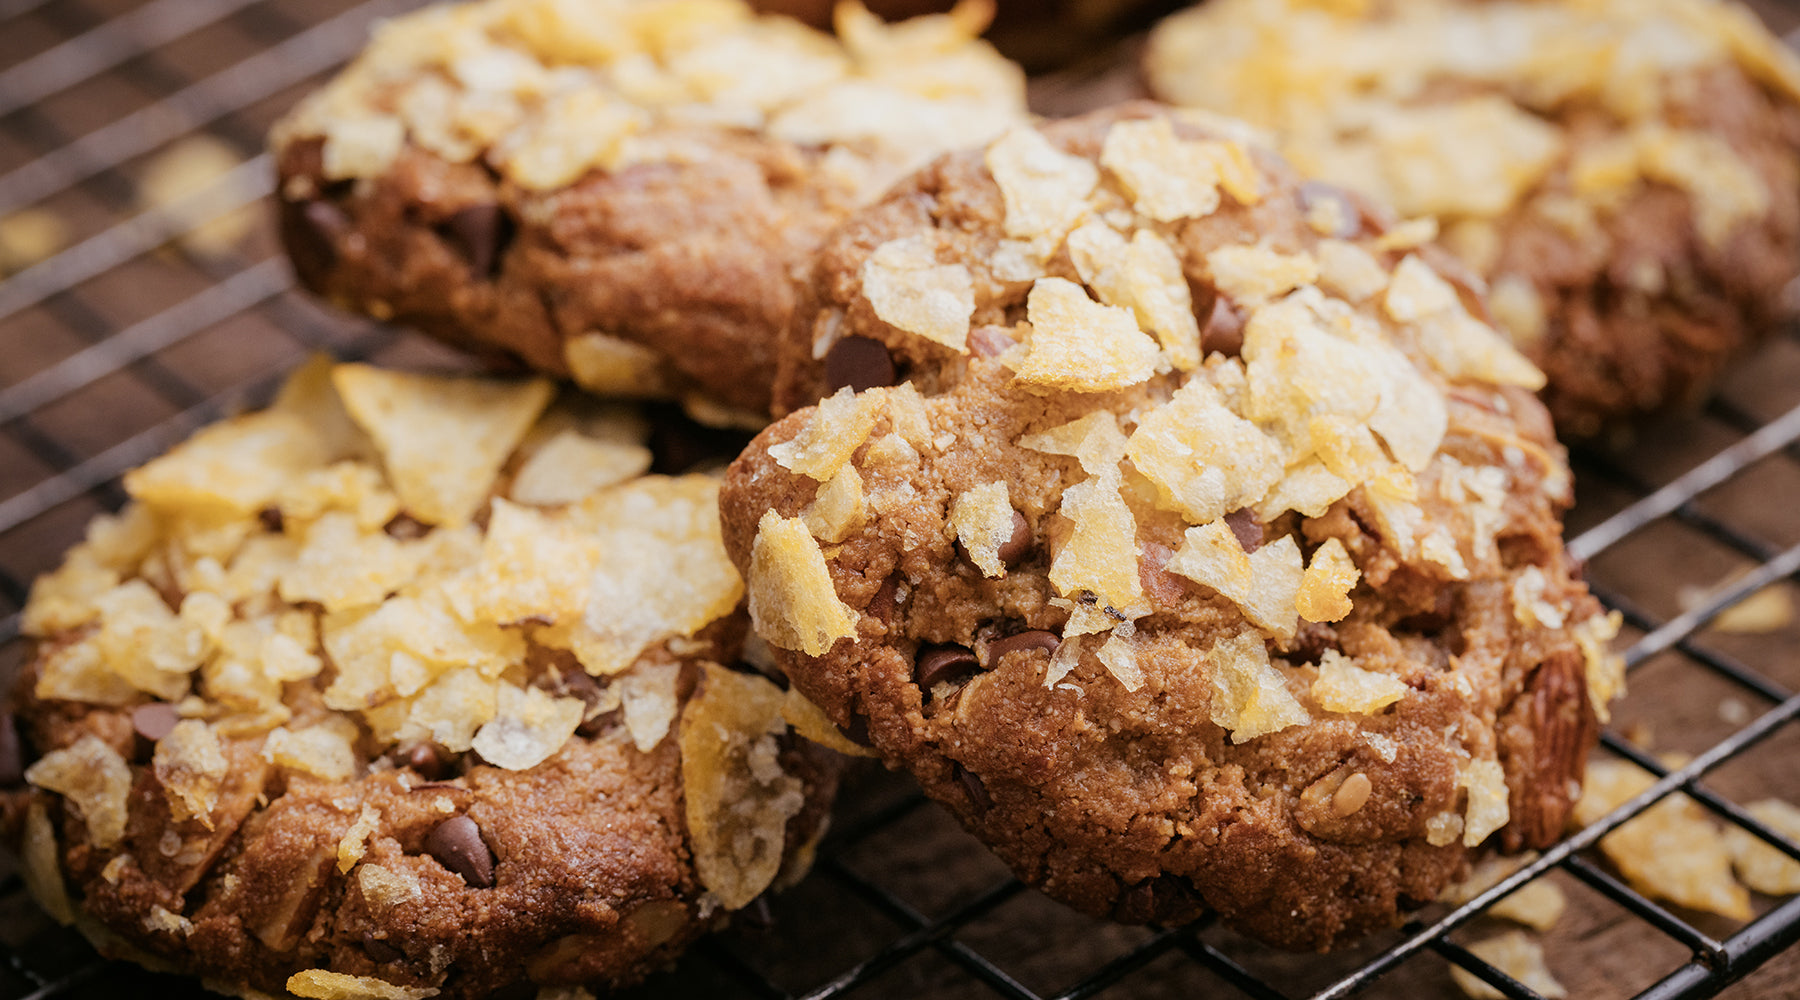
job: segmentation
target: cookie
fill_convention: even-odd
[[[739,0],[482,0],[433,8],[384,24],[360,58],[275,128],[283,239],[301,281],[343,307],[418,327],[443,339],[611,394],[683,399],[716,422],[765,423],[776,338],[792,313],[791,269],[844,214],[938,151],[984,140],[1025,116],[1022,73],[976,38],[992,8],[974,0],[941,14],[888,26],[854,4],[843,11],[839,40],[777,15],[755,15]]]
[[[514,985],[603,987],[636,980],[761,893],[804,874],[836,782],[834,756],[789,732],[793,701],[768,677],[735,669],[746,631],[741,582],[719,542],[715,475],[650,476],[641,422],[553,396],[550,384],[402,374],[319,361],[301,370],[269,409],[215,425],[125,478],[128,507],[98,520],[60,568],[36,582],[22,622],[36,649],[15,685],[10,730],[30,766],[10,774],[5,814],[30,888],[48,914],[83,930],[105,954],[202,977],[213,988],[300,996],[477,997]]]
[[[1496,324],[1550,376],[1545,399],[1564,434],[1590,435],[1624,419],[1700,398],[1724,364],[1776,325],[1785,311],[1781,292],[1800,270],[1800,62],[1743,7],[1710,0],[1606,0],[1594,3],[1443,0],[1327,5],[1294,0],[1228,0],[1205,4],[1166,20],[1153,34],[1145,56],[1146,75],[1157,97],[1239,116],[1276,133],[1284,153],[1304,172],[1370,192],[1409,216],[1435,218],[1444,242],[1486,281]]]
[[[1176,924],[1213,910],[1228,924],[1283,947],[1329,949],[1434,897],[1478,849],[1543,847],[1559,836],[1623,665],[1604,648],[1619,625],[1587,592],[1561,542],[1571,477],[1535,389],[1542,376],[1476,315],[1480,302],[1347,196],[1301,180],[1233,123],[1141,103],[1007,135],[982,150],[945,157],[849,223],[826,244],[811,285],[826,372],[848,342],[888,386],[846,386],[767,427],[728,471],[721,499],[725,544],[747,580],[749,613],[796,689],[919,783],[1029,883],[1086,913]]]

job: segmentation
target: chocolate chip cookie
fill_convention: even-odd
[[[954,11],[888,26],[854,4],[844,9],[837,38],[733,0],[480,0],[432,8],[385,24],[353,66],[300,105],[274,132],[284,240],[302,282],[346,308],[412,325],[466,347],[515,360],[604,394],[682,398],[715,422],[764,423],[774,368],[774,340],[792,312],[791,270],[841,216],[938,151],[984,140],[1024,117],[1022,73],[976,38],[992,7],[970,0]]]
[[[1365,202],[1326,186],[1304,184],[1236,122],[1137,104],[1008,134],[983,149],[943,158],[833,235],[812,278],[806,350],[784,388],[831,394],[768,427],[728,471],[721,499],[725,544],[747,579],[749,614],[797,689],[921,784],[1028,882],[1087,913],[1171,924],[1216,910],[1227,923],[1281,946],[1327,949],[1434,897],[1477,849],[1543,847],[1561,832],[1622,666],[1605,648],[1618,625],[1587,593],[1561,543],[1571,478],[1535,390],[1542,375],[1480,318],[1480,299]]]
[[[746,629],[741,582],[719,542],[716,475],[648,476],[643,422],[554,395],[549,384],[403,374],[318,361],[302,370],[270,408],[213,426],[125,478],[131,504],[97,521],[59,569],[36,582],[22,622],[36,649],[17,682],[5,735],[30,766],[7,775],[6,815],[29,887],[49,915],[81,928],[106,954],[203,977],[218,988],[303,996],[478,997],[512,985],[601,987],[635,980],[764,891],[804,873],[836,780],[833,756],[791,733],[783,714],[817,718],[766,676],[735,668]]]
[[[1727,361],[1776,325],[1786,310],[1781,294],[1800,270],[1800,62],[1742,6],[1711,0],[1606,0],[1592,3],[1448,0],[1329,5],[1288,0],[1227,0],[1205,4],[1166,20],[1153,34],[1144,62],[1152,90],[1164,99],[1236,115],[1274,131],[1285,154],[1304,172],[1370,192],[1409,216],[1436,218],[1444,242],[1487,282],[1496,325],[1550,376],[1546,399],[1561,431],[1585,436],[1616,420],[1699,398]]]

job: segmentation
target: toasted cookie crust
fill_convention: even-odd
[[[483,0],[431,9],[383,26],[361,58],[275,129],[283,239],[303,283],[347,308],[417,326],[435,335],[613,395],[703,398],[749,422],[765,414],[774,370],[773,341],[792,313],[791,271],[833,223],[934,152],[984,139],[1024,116],[1022,73],[975,38],[989,13],[977,3],[889,28],[859,8],[846,11],[839,41],[777,15],[755,15],[747,5],[658,0],[579,4],[555,0]]]
[[[1435,216],[1446,244],[1488,283],[1498,325],[1550,376],[1545,399],[1563,434],[1589,435],[1616,421],[1699,398],[1723,366],[1783,317],[1782,289],[1800,272],[1800,65],[1743,7],[1707,0],[1589,3],[1383,2],[1348,8],[1274,0],[1230,0],[1194,8],[1165,21],[1154,33],[1144,61],[1150,86],[1159,98],[1239,116],[1273,131],[1283,151],[1305,172],[1369,192],[1410,216]]]
[[[748,622],[716,529],[715,476],[644,476],[643,422],[572,400],[552,404],[548,384],[397,374],[318,362],[301,371],[272,408],[214,426],[126,478],[134,500],[119,516],[100,519],[60,569],[40,580],[23,615],[36,649],[11,694],[25,787],[5,793],[6,826],[23,857],[27,883],[50,915],[75,924],[108,955],[201,977],[218,989],[477,998],[514,985],[607,987],[638,980],[765,889],[804,874],[836,785],[838,758],[789,732],[782,688],[763,676],[734,670]],[[447,425],[458,446],[417,448],[422,428]],[[673,591],[650,580],[674,566],[683,578]]]
[[[1299,179],[1234,125],[1136,105],[1009,134],[984,150],[943,159],[833,234],[812,279],[815,320],[786,346],[835,333],[784,373],[790,406],[872,369],[897,386],[844,387],[768,427],[729,470],[721,500],[725,545],[746,575],[752,618],[797,689],[920,783],[1030,883],[1086,912],[1131,921],[1182,922],[1214,909],[1230,924],[1283,947],[1330,948],[1433,898],[1478,847],[1544,846],[1563,828],[1603,709],[1622,678],[1603,646],[1615,627],[1581,585],[1560,542],[1570,476],[1533,387],[1538,374],[1470,313],[1465,296],[1367,205]],[[833,349],[854,336],[861,365],[830,365]],[[1194,163],[1216,166],[1196,185]]]

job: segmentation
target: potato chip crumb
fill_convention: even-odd
[[[640,752],[647,753],[654,749],[667,734],[681,707],[677,687],[680,671],[679,663],[642,662],[629,672],[619,677],[614,684],[619,688],[625,728]]]
[[[1183,546],[1168,562],[1167,570],[1210,587],[1235,604],[1250,622],[1278,636],[1293,636],[1298,624],[1297,598],[1304,575],[1299,548],[1290,536],[1285,535],[1249,554],[1223,519],[1185,530]]]
[[[838,639],[855,637],[855,613],[838,598],[821,550],[801,520],[782,517],[773,510],[763,513],[753,545],[749,571],[749,612],[758,633],[780,648],[802,651],[809,656],[823,655]]]
[[[1738,876],[1749,888],[1766,895],[1779,896],[1800,893],[1800,862],[1747,830],[1733,824],[1726,827],[1724,837]],[[1755,819],[1792,840],[1800,841],[1800,809],[1787,801],[1776,799],[1764,799],[1747,804],[1746,809]]]
[[[1192,371],[1201,363],[1200,331],[1191,292],[1179,258],[1167,241],[1149,228],[1136,231],[1128,244],[1117,232],[1100,222],[1090,221],[1069,235],[1067,246],[1082,282],[1092,289],[1104,304],[1131,309],[1140,328],[1155,335],[1175,370]]]
[[[949,522],[970,559],[988,577],[1004,576],[1006,568],[999,555],[1000,549],[1012,536],[1014,512],[1004,482],[992,482],[975,487],[955,497],[951,505]]]
[[[1071,392],[1098,392],[1139,384],[1156,372],[1160,353],[1156,343],[1139,329],[1132,311],[1094,302],[1080,286],[1063,278],[1038,278],[1027,298],[1027,318],[1031,328],[1026,355],[1014,372],[1021,381]]]
[[[1668,795],[1600,841],[1602,850],[1633,886],[1646,894],[1744,922],[1753,916],[1747,891],[1732,877],[1732,861],[1725,839],[1704,808],[1682,793]],[[1588,766],[1583,794],[1574,807],[1574,819],[1579,825],[1589,825],[1656,782],[1651,774],[1623,760],[1596,760]]]
[[[1214,643],[1206,655],[1212,691],[1209,719],[1230,732],[1233,744],[1240,744],[1259,736],[1309,722],[1311,717],[1289,690],[1283,676],[1270,661],[1262,639],[1251,631]]]
[[[336,850],[336,862],[339,873],[348,873],[366,853],[368,837],[377,827],[381,818],[380,811],[369,805],[364,805],[357,818],[339,841]]]
[[[829,481],[867,439],[880,410],[880,393],[859,394],[846,385],[833,395],[820,401],[814,409],[811,418],[792,439],[769,446],[768,452],[782,467],[798,474],[806,475],[822,483]]]
[[[1120,493],[1122,477],[1117,464],[1065,490],[1060,510],[1073,529],[1053,555],[1049,578],[1060,594],[1066,597],[1092,596],[1114,622],[1134,619],[1148,612],[1139,574],[1135,518]]]
[[[184,937],[192,933],[194,926],[191,920],[173,912],[158,904],[152,904],[149,911],[142,920],[142,925],[146,931],[178,934]]]
[[[1547,932],[1559,921],[1567,905],[1566,895],[1555,883],[1541,877],[1524,884],[1488,908],[1487,913],[1492,916],[1512,921],[1532,928],[1540,932]]]
[[[1538,994],[1551,1000],[1560,1000],[1568,995],[1564,987],[1552,975],[1545,961],[1541,947],[1522,931],[1512,930],[1469,946],[1469,951],[1489,965],[1499,970]],[[1451,966],[1450,973],[1458,987],[1473,1000],[1504,1000],[1504,995],[1461,967]]]
[[[60,854],[55,830],[43,802],[33,799],[28,805],[23,826],[19,856],[22,878],[31,897],[49,916],[62,926],[71,926],[75,920],[75,910],[70,900],[60,867]]]
[[[1075,457],[1083,470],[1090,475],[1101,475],[1116,468],[1119,461],[1126,456],[1128,448],[1127,440],[1119,428],[1117,418],[1108,411],[1096,410],[1077,419],[1041,432],[1020,437],[1019,443],[1022,447],[1044,453]]]
[[[1179,140],[1168,118],[1160,117],[1114,123],[1104,141],[1100,163],[1118,179],[1133,199],[1137,211],[1160,223],[1211,215],[1221,204],[1220,186],[1226,171],[1232,172],[1242,191],[1245,176],[1241,164],[1236,164],[1230,143]],[[1253,167],[1248,177],[1257,184]]]
[[[1360,573],[1339,539],[1334,537],[1329,539],[1316,550],[1303,575],[1296,601],[1300,617],[1310,622],[1335,622],[1347,617],[1353,608],[1349,594],[1360,578]]]
[[[1485,841],[1488,836],[1505,825],[1510,817],[1509,794],[1502,765],[1496,760],[1471,760],[1459,777],[1459,784],[1468,791],[1463,838],[1465,846],[1474,847]]]
[[[683,710],[680,729],[682,777],[688,826],[693,842],[695,867],[701,881],[726,909],[742,908],[771,884],[781,868],[788,821],[805,806],[804,783],[780,769],[777,737],[788,728],[782,714],[784,695],[773,683],[757,675],[738,673],[707,662],[700,688]]]
[[[69,747],[50,751],[25,771],[25,780],[34,786],[63,795],[78,810],[86,825],[89,840],[94,847],[104,850],[115,846],[124,834],[132,778],[129,766],[113,748],[90,733]]]
[[[214,828],[211,814],[217,802],[220,786],[228,770],[227,762],[216,734],[206,722],[195,719],[182,719],[155,745],[152,770],[163,787],[175,823],[197,818],[209,831]]]
[[[0,217],[0,276],[8,276],[32,266],[56,254],[69,243],[69,227],[60,216],[47,209],[35,208],[23,208]]]
[[[419,1000],[436,995],[441,991],[431,987],[402,987],[374,977],[355,976],[317,969],[295,973],[285,982],[286,989],[295,996],[315,1000]]]
[[[850,740],[833,724],[819,707],[791,686],[785,694],[781,708],[782,717],[797,734],[815,743],[842,754],[857,757],[876,757],[875,751]]]
[[[1087,199],[1098,182],[1098,171],[1089,160],[1056,150],[1036,129],[1022,126],[1014,128],[989,146],[983,159],[1000,189],[1005,207],[1005,234],[1015,239],[1042,240],[1052,245],[1073,227],[1087,211]]]
[[[574,503],[604,488],[636,477],[648,471],[652,461],[651,450],[639,444],[610,441],[590,437],[571,429],[559,433],[535,452],[518,471],[508,492],[514,502],[537,506],[550,506]]]
[[[1719,613],[1710,623],[1710,627],[1721,632],[1737,634],[1760,634],[1781,631],[1794,621],[1794,606],[1788,590],[1779,584],[1763,588]]]
[[[1361,302],[1372,298],[1388,287],[1389,275],[1385,268],[1366,250],[1356,244],[1336,239],[1321,240],[1315,249],[1319,270],[1319,282],[1322,287],[1351,302]],[[1336,204],[1336,199],[1327,199],[1318,204]]]
[[[828,543],[841,542],[865,522],[863,480],[854,465],[846,464],[819,490],[814,499],[799,515],[815,538]]]
[[[1318,676],[1311,686],[1311,694],[1321,709],[1330,712],[1357,714],[1373,714],[1400,700],[1410,689],[1399,677],[1358,667],[1350,658],[1335,650],[1326,650],[1320,659]]]
[[[423,894],[422,887],[416,875],[404,869],[396,869],[374,864],[363,864],[356,869],[356,880],[363,897],[374,914],[382,917],[391,907],[421,899]]]
[[[1623,656],[1613,651],[1610,644],[1618,635],[1623,622],[1622,615],[1616,610],[1603,615],[1595,615],[1573,627],[1572,634],[1583,654],[1585,678],[1590,699],[1598,720],[1603,724],[1610,721],[1610,702],[1624,695],[1626,686],[1626,668]]]
[[[965,352],[968,332],[975,305],[973,276],[963,263],[940,264],[924,236],[913,236],[892,240],[879,246],[866,260],[861,271],[862,291],[881,321],[961,353]]]
[[[399,120],[368,117],[339,119],[329,124],[323,149],[322,172],[325,179],[333,181],[380,176],[401,152],[405,141],[405,128]]]
[[[228,174],[242,163],[243,159],[231,144],[209,134],[197,133],[176,142],[145,163],[139,185],[139,201],[144,208],[170,210],[176,205],[223,185]],[[205,219],[178,236],[181,246],[194,253],[216,257],[228,253],[248,236],[258,223],[258,214],[252,206],[240,207]]]
[[[264,759],[280,766],[302,771],[327,781],[342,782],[354,777],[357,769],[357,759],[353,744],[358,734],[357,726],[345,717],[331,717],[320,723],[297,731],[281,727],[272,730],[266,738],[262,754]]]
[[[253,514],[274,501],[288,482],[327,461],[325,447],[299,416],[277,411],[264,411],[206,427],[162,456],[126,474],[123,485],[136,500],[160,510],[196,508],[229,516]]]
[[[666,398],[675,392],[663,368],[663,359],[657,350],[601,332],[589,332],[567,339],[563,347],[564,359],[573,381],[579,386],[599,395],[634,398]]]
[[[1159,505],[1179,511],[1190,524],[1208,524],[1235,510],[1261,501],[1284,474],[1284,454],[1277,442],[1230,410],[1216,389],[1201,379],[1192,379],[1175,392],[1169,402],[1146,413],[1130,437],[1127,452],[1134,466],[1158,487]]]
[[[1319,275],[1319,264],[1309,253],[1280,253],[1263,243],[1251,245],[1236,244],[1219,247],[1206,255],[1207,266],[1218,289],[1237,303],[1251,307],[1276,299],[1299,287],[1317,282]]]
[[[580,698],[558,698],[537,687],[522,688],[503,682],[497,691],[497,714],[475,733],[471,746],[488,763],[507,770],[522,771],[534,767],[556,753],[572,735],[583,719],[585,707]]]

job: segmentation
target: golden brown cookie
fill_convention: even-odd
[[[1009,134],[981,150],[945,157],[837,231],[819,259],[809,294],[817,312],[789,390],[820,384],[847,342],[898,386],[844,387],[768,427],[729,470],[721,500],[725,544],[746,576],[752,620],[797,689],[925,787],[1028,882],[1088,913],[1176,923],[1215,909],[1227,923],[1285,947],[1329,948],[1434,897],[1478,848],[1543,846],[1560,835],[1622,666],[1603,647],[1617,627],[1580,583],[1560,538],[1571,478],[1535,389],[1542,376],[1472,312],[1480,303],[1413,248],[1417,233],[1388,228],[1339,191],[1308,185],[1232,123],[1139,104]]]
[[[683,398],[718,422],[754,422],[766,416],[775,337],[792,312],[791,271],[839,218],[938,151],[983,140],[1024,117],[1022,73],[976,38],[992,8],[971,0],[950,13],[888,26],[854,4],[843,11],[839,40],[776,15],[755,15],[739,0],[482,0],[438,6],[383,25],[358,61],[279,124],[272,138],[279,164],[283,238],[302,282],[346,308],[412,325],[475,350],[506,356],[605,394]]]
[[[789,732],[784,691],[766,677],[733,669],[745,632],[741,582],[719,542],[716,475],[648,476],[642,422],[572,401],[553,402],[550,384],[401,374],[319,361],[302,370],[270,408],[210,427],[124,480],[133,500],[119,515],[99,518],[64,565],[35,584],[22,627],[37,643],[12,699],[30,764],[6,804],[28,885],[50,916],[76,925],[107,954],[202,977],[221,988],[303,996],[476,997],[513,984],[606,986],[636,980],[767,888],[805,872],[837,778],[832,756]]]
[[[1445,244],[1486,281],[1496,324],[1550,376],[1545,399],[1563,432],[1590,435],[1612,421],[1699,398],[1725,363],[1773,327],[1786,311],[1781,294],[1800,269],[1800,62],[1742,6],[1711,0],[1605,0],[1598,2],[1403,0],[1331,5],[1302,0],[1221,0],[1172,16],[1154,32],[1144,60],[1151,88],[1160,98],[1242,117],[1275,133],[1282,151],[1305,173],[1366,191],[1412,217],[1436,218]]]

